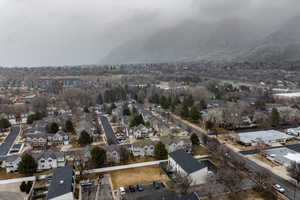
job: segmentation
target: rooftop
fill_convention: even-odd
[[[52,199],[59,196],[72,192],[73,192],[73,166],[71,165],[61,168],[58,168],[54,170],[53,177],[48,190],[47,199]]]
[[[195,159],[192,155],[185,152],[184,150],[180,149],[169,154],[169,156],[175,160],[176,162],[186,173],[190,174],[203,168],[208,167],[209,170],[214,172],[216,171],[216,167],[209,161],[207,160],[199,161]]]
[[[293,138],[293,137],[281,132],[274,130],[267,130],[263,131],[259,131],[251,132],[240,133],[238,134],[241,142],[245,143],[246,144],[255,142],[259,139],[260,139],[266,143],[283,139],[289,139]]]

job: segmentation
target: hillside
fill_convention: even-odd
[[[299,16],[292,19],[287,22],[278,30],[272,33],[263,40],[258,43],[254,48],[249,50],[244,56],[243,54],[243,59],[249,60],[254,61],[252,60],[259,61],[283,61],[300,60],[300,16]]]
[[[208,59],[219,60],[224,59],[228,60],[233,58],[244,49],[255,42],[259,36],[257,29],[252,25],[245,21],[234,19],[226,20],[213,24],[203,24],[193,21],[187,21],[169,29],[162,30],[148,37],[131,40],[111,51],[107,57],[100,62],[103,63],[138,63],[157,62],[180,61],[197,60]]]

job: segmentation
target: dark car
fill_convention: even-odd
[[[140,191],[144,191],[144,189],[142,185],[137,184],[136,187],[137,190]]]
[[[128,188],[130,192],[135,192],[135,190],[134,186],[129,186],[129,188]]]
[[[158,189],[160,189],[160,184],[158,182],[154,181],[153,184],[153,188]]]

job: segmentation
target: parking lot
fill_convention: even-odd
[[[143,188],[143,191],[138,191],[136,185],[132,186],[133,189],[134,187],[134,191],[130,191],[129,187],[125,188],[126,193],[124,195],[123,194],[121,199],[126,200],[131,200],[154,199],[163,199],[163,197],[169,196],[173,194],[173,192],[168,189],[163,185],[162,187],[161,182],[156,182],[156,186],[154,186],[152,182],[152,184],[143,185],[139,185]]]

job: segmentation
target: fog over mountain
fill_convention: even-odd
[[[300,13],[300,2],[296,0],[242,0],[153,0],[149,1],[141,0],[116,0],[112,1],[102,0],[0,0],[0,66],[35,66],[118,63],[157,62],[180,60],[211,59],[218,60],[227,59],[271,59],[277,55],[282,59],[294,59],[298,57],[299,46],[293,42],[295,38],[299,41],[299,35],[297,30],[292,30],[295,23],[299,22],[299,18],[293,23],[288,20]],[[269,53],[275,46],[279,53]],[[285,42],[277,42],[277,39],[283,40]]]

